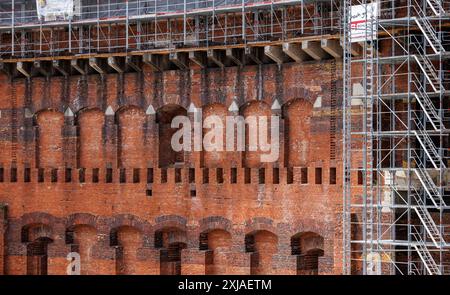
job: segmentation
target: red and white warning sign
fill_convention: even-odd
[[[374,3],[359,5],[351,6],[351,32],[350,34],[351,42],[358,42],[376,39],[377,35],[377,30],[376,20],[378,16],[378,3],[374,2]],[[372,24],[372,26],[369,25]]]

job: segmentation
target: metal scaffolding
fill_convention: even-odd
[[[12,57],[33,57],[104,53],[109,52],[128,52],[166,48],[178,48],[202,46],[249,44],[279,40],[288,40],[292,38],[304,36],[316,36],[324,34],[338,34],[340,27],[339,5],[337,0],[308,1],[300,0],[203,0],[151,0],[131,1],[115,0],[75,1],[75,13],[67,17],[54,17],[49,20],[38,18],[35,1],[12,0],[0,2],[0,33],[3,41],[0,46],[0,58]]]
[[[344,0],[343,8],[344,82],[343,124],[344,134],[344,184],[343,240],[344,246],[343,273],[382,274],[450,274],[449,236],[450,224],[449,212],[448,153],[449,146],[448,133],[450,124],[448,115],[450,42],[448,31],[450,2],[436,0],[414,0],[398,1]],[[352,29],[355,25],[351,18],[351,10],[355,5],[364,5],[366,12],[365,40],[360,43],[363,48],[362,56],[353,57]],[[366,10],[373,4],[377,5],[378,13],[372,17]]]

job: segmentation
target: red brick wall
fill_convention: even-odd
[[[245,252],[245,236],[254,232],[264,272],[296,274],[296,259],[291,253],[291,237],[302,232],[313,232],[324,238],[324,256],[320,258],[319,273],[340,273],[339,234],[336,217],[341,199],[341,139],[338,130],[336,159],[330,159],[330,88],[333,75],[340,87],[341,62],[337,63],[336,75],[330,73],[331,61],[274,65],[252,66],[215,69],[153,73],[145,66],[143,73],[112,74],[102,77],[98,75],[42,78],[36,77],[29,81],[18,79],[11,82],[4,76],[0,76],[1,97],[0,164],[4,172],[4,180],[0,184],[0,202],[8,205],[9,212],[7,238],[6,273],[26,274],[26,244],[32,241],[22,239],[28,224],[43,224],[52,229],[48,249],[49,273],[66,273],[66,254],[71,251],[71,243],[78,244],[82,257],[82,272],[91,274],[140,273],[159,273],[160,248],[156,247],[155,233],[159,231],[181,233],[167,236],[172,243],[184,243],[180,259],[182,273],[250,273],[251,253]],[[255,157],[237,152],[216,153],[186,152],[181,170],[173,168],[162,169],[158,168],[158,157],[169,146],[159,144],[158,114],[144,114],[150,104],[157,112],[166,105],[175,105],[187,110],[191,102],[207,114],[229,115],[228,108],[234,99],[244,115],[272,114],[271,106],[275,98],[283,106],[281,155],[278,162],[266,164],[263,176]],[[11,98],[14,94],[17,100],[17,182],[11,182],[10,173],[12,148],[11,141]],[[199,235],[209,232],[208,250],[199,250]],[[337,167],[337,184],[330,184],[329,167]],[[316,168],[322,168],[322,183],[315,184]],[[67,242],[66,230],[75,227],[73,242]],[[188,167],[195,168],[195,181],[189,184]],[[217,266],[210,267],[207,251],[212,251]],[[301,184],[301,168],[307,168],[307,183]],[[218,177],[216,168],[223,168],[223,183],[217,182]],[[147,183],[147,168],[153,168],[153,180]],[[232,167],[237,170],[236,183],[231,182]],[[66,168],[72,168],[71,180],[66,182]],[[84,183],[79,180],[79,168],[84,168]],[[98,182],[93,181],[93,168],[98,168]],[[322,105],[312,107],[318,96],[322,97]],[[118,244],[111,243],[111,235],[115,230]],[[69,106],[75,117],[63,115]],[[111,183],[107,182],[107,167],[112,173]],[[104,114],[110,105],[115,115]],[[56,178],[48,168],[58,168]],[[29,182],[24,182],[25,173],[30,173]],[[120,171],[125,175],[125,183],[121,183]],[[338,109],[341,103],[340,90],[338,92]],[[43,183],[37,180],[43,171]],[[276,173],[278,167],[279,181],[274,178]],[[204,173],[210,174],[205,184]]]

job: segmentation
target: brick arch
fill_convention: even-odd
[[[266,109],[270,111],[271,106],[269,102],[267,102],[264,100],[257,100],[251,99],[253,100],[247,100],[239,106],[239,113],[244,116],[244,112],[250,108],[257,108],[257,109],[261,108],[262,111],[265,111]]]
[[[291,237],[299,233],[306,232],[313,232],[323,237],[328,240],[333,239],[334,231],[334,224],[331,224],[314,219],[315,220],[310,219],[306,220],[298,220],[293,222],[288,228],[286,232],[286,236]],[[331,226],[333,230],[329,230]]]
[[[98,227],[97,222],[97,218],[96,216],[89,213],[76,213],[69,215],[66,219],[66,228],[69,229],[74,227],[78,225],[88,225],[92,227],[97,229]]]
[[[115,112],[115,119],[117,124],[119,124],[119,115],[125,112],[132,111],[133,111],[144,114],[145,116],[145,110],[143,110],[140,106],[132,104],[127,104],[129,105],[123,105],[118,108]]]
[[[276,235],[278,236],[279,232],[277,228],[274,224],[273,220],[270,219],[265,217],[256,217],[251,219],[250,219],[245,222],[245,234],[250,234],[254,232],[261,231],[266,231],[271,232]]]
[[[200,223],[199,230],[202,233],[208,232],[214,230],[223,230],[231,233],[232,231],[232,222],[228,219],[224,217],[220,216],[210,216],[200,220],[199,225]]]
[[[191,103],[191,101],[185,100],[176,100],[172,101],[168,101],[162,102],[154,101],[153,104],[154,109],[158,112],[159,110],[163,109],[168,106],[178,106],[186,110],[188,110]],[[197,109],[199,107],[201,107],[194,102],[192,102],[196,105]]]
[[[17,229],[19,231],[15,233],[20,239],[22,242],[26,242],[28,233],[27,230],[31,227],[37,225],[41,225],[50,229],[51,229],[51,236],[47,236],[53,240],[57,235],[61,235],[64,233],[59,231],[59,230],[63,231],[64,220],[56,217],[48,213],[42,212],[30,212],[32,213],[27,213],[23,215],[19,220]]]
[[[53,231],[53,227],[50,225],[37,222],[38,223],[30,223],[25,225],[21,227],[21,242],[23,243],[27,243],[32,242],[41,238],[43,238],[48,239],[53,241],[55,239],[55,235]]]
[[[75,118],[75,123],[79,125],[79,121],[80,117],[81,117],[87,113],[92,112],[99,112],[103,114],[104,116],[104,111],[100,108],[102,107],[94,106],[86,106],[88,107],[84,107],[77,110],[74,110]]]
[[[110,245],[113,246],[118,245],[117,234],[121,229],[130,228],[134,229],[140,233],[142,238],[142,246],[146,247],[153,244],[153,229],[151,224],[137,216],[130,214],[120,214],[115,216],[109,220],[109,227],[108,231],[110,240]]]
[[[325,246],[325,240],[323,236],[311,231],[305,232],[300,232],[292,236],[290,240],[291,242],[291,254],[297,256],[297,274],[302,275],[317,275],[320,270],[320,257],[324,256],[326,251]]]
[[[144,220],[139,217],[132,214],[121,214],[119,215],[115,215],[112,219],[110,228],[113,229],[118,228],[123,226],[127,226],[132,227],[137,229],[142,233],[146,235],[152,232],[152,228],[151,224]]]
[[[156,218],[155,217],[155,221],[154,230],[156,231],[161,230],[165,228],[176,228],[180,230],[186,231],[187,229],[187,219],[181,216],[177,215],[163,215],[165,216],[160,216]]]
[[[45,109],[40,109],[35,111],[33,115],[33,125],[37,126],[39,116],[40,116],[46,113],[53,113],[61,115],[63,117],[64,117],[64,113],[63,110],[59,110],[58,108],[43,108]]]
[[[58,223],[62,220],[48,213],[42,212],[30,212],[32,213],[27,213],[23,215],[20,219],[20,226],[22,227],[29,224],[36,224],[38,223],[51,226],[50,225]]]
[[[307,245],[307,246],[302,252],[302,254],[304,250],[306,252],[309,250],[315,248],[319,248],[323,250],[324,246],[324,237],[321,235],[313,231],[306,231],[302,232],[299,232],[292,236],[291,239],[301,239],[305,238],[309,239],[310,238],[314,240],[314,245]]]

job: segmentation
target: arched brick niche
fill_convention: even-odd
[[[297,275],[317,275],[319,272],[319,257],[324,256],[324,238],[320,235],[314,232],[304,232],[294,235],[291,239],[291,243],[292,255],[297,256]]]
[[[160,253],[160,274],[165,275],[180,275],[182,266],[181,255],[181,251],[187,247],[187,238],[186,231],[182,228],[171,226],[167,226],[159,229],[155,232],[155,238],[154,240],[156,249],[159,249]]]
[[[22,242],[26,244],[26,273],[29,275],[47,275],[48,271],[48,245],[54,242],[54,240],[52,228],[49,225],[41,223],[32,223],[23,226],[21,230],[21,238]]]
[[[271,110],[269,105],[263,101],[252,101],[247,103],[241,107],[240,112],[246,121],[254,120],[257,130],[252,129],[248,128],[248,124],[246,124],[245,133],[245,150],[243,153],[243,166],[249,168],[257,168],[263,166],[264,162],[261,162],[261,155],[268,152],[261,151],[259,137],[259,129],[263,127],[260,124],[259,118],[267,118],[266,134],[268,135],[267,142],[270,143],[270,124]],[[253,152],[250,147],[252,142],[258,144]]]
[[[174,151],[171,146],[171,141],[172,137],[177,130],[177,129],[171,127],[172,120],[177,116],[187,116],[187,112],[186,109],[179,105],[175,104],[167,104],[158,109],[156,115],[156,121],[158,125],[159,151],[159,167],[165,168],[169,167],[173,167],[177,163],[184,163],[184,151]]]
[[[122,168],[145,168],[146,164],[142,160],[144,155],[144,139],[145,134],[144,130],[145,114],[143,110],[135,106],[126,106],[121,108],[116,112],[118,128],[118,166]],[[145,151],[146,153],[151,151]]]
[[[283,107],[283,113],[285,121],[285,136],[284,140],[285,156],[285,165],[291,167],[296,167],[307,166],[309,155],[311,140],[310,130],[311,126],[312,104],[304,99],[294,99],[287,102]]]
[[[36,138],[36,166],[42,168],[56,168],[64,165],[63,156],[63,137],[62,133],[64,124],[64,115],[60,112],[50,109],[46,110],[43,110],[37,113],[35,118],[37,127]]]
[[[80,111],[77,117],[78,129],[79,136],[78,141],[78,163],[79,167],[88,168],[98,168],[103,166],[103,146],[102,141],[103,135],[103,128],[105,120],[104,113],[100,110],[96,108],[86,109]]]
[[[226,157],[226,118],[228,111],[225,105],[219,103],[215,103],[203,107],[203,125],[210,128],[203,128],[203,141],[208,144],[203,146],[202,158],[202,167],[212,168],[223,167]],[[220,150],[216,150],[216,145]]]

